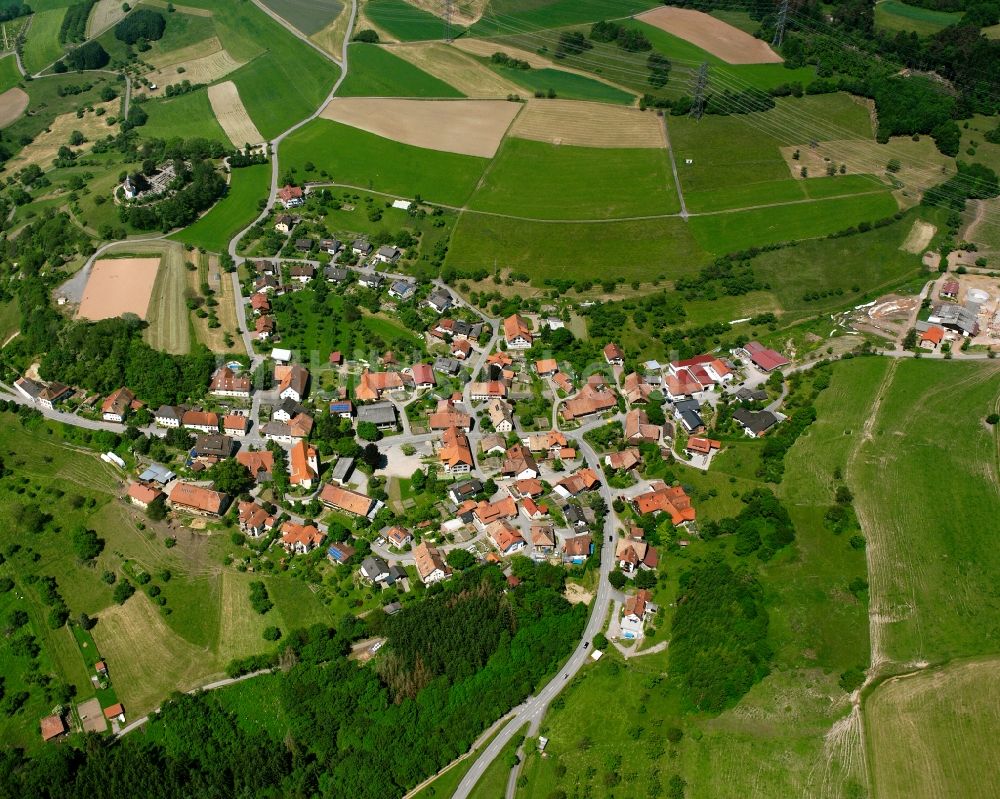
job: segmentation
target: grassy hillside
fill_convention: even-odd
[[[233,170],[229,190],[226,196],[195,223],[174,235],[173,238],[209,251],[219,253],[227,252],[229,240],[238,232],[252,222],[258,213],[258,201],[267,197],[270,184],[271,164],[261,164]]]

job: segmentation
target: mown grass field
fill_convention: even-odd
[[[522,29],[552,28],[626,17],[655,6],[651,0],[629,0],[623,3],[612,0],[493,0],[483,16],[470,30],[470,34],[477,36],[494,36],[508,31],[511,25]]]
[[[402,42],[444,39],[446,34],[445,22],[442,18],[402,0],[368,0],[364,8],[365,14],[373,23],[396,39]],[[463,28],[452,25],[452,36],[462,35]]]
[[[64,7],[36,11],[33,17],[24,46],[23,59],[25,69],[30,73],[38,72],[59,58],[63,52],[63,48],[59,41],[59,32],[65,11]]]
[[[560,146],[525,139],[507,138],[488,170],[482,183],[468,204],[471,209],[544,219],[598,219],[676,213],[679,209],[679,203],[669,164],[667,151],[663,149],[612,149]]]
[[[963,16],[962,12],[953,12],[941,11],[909,5],[898,0],[879,0],[874,9],[876,27],[891,31],[899,31],[914,32],[921,36],[929,36],[945,28],[958,23]]]
[[[391,193],[410,198],[418,194],[428,201],[460,206],[467,200],[488,163],[486,159],[431,150],[398,143],[351,127],[323,119],[317,119],[297,131],[283,142],[281,150],[282,164],[303,169],[307,161],[330,173],[337,182]]]
[[[0,92],[4,92],[20,83],[22,78],[17,68],[16,60],[14,55],[10,54],[0,59]]]
[[[770,285],[770,290],[786,313],[798,315],[815,314],[834,309],[850,302],[857,304],[921,273],[923,269],[919,256],[898,249],[909,233],[918,214],[911,213],[896,223],[861,234],[836,239],[807,241],[789,248],[762,254],[753,260],[753,268],[758,277]],[[810,293],[822,293],[842,288],[845,295],[807,301],[803,298]]]
[[[343,3],[338,0],[268,0],[265,4],[276,13],[308,36],[315,34],[331,23],[339,14],[344,7]]]
[[[504,78],[532,92],[542,92],[548,94],[551,89],[558,98],[631,105],[635,102],[635,95],[586,76],[555,69],[538,69],[522,70],[514,68],[494,67],[495,71]]]
[[[706,249],[718,254],[736,252],[752,246],[820,237],[845,229],[862,221],[872,221],[894,215],[898,206],[891,193],[886,190],[867,194],[856,194],[848,197],[767,207],[741,211],[725,212],[693,217],[689,220],[693,236]]]
[[[994,528],[1000,505],[997,431],[984,423],[984,417],[1000,408],[1000,367],[993,362],[906,361],[899,362],[881,389],[882,403],[864,433],[848,475],[868,542],[872,606],[883,618],[876,655],[892,670],[916,661],[939,663],[949,659],[995,653],[1000,647],[1000,600],[993,589],[1000,569],[1000,553],[983,531]]]
[[[431,75],[381,47],[369,44],[355,43],[350,46],[349,55],[351,67],[347,77],[338,91],[338,96],[351,97],[408,97],[461,98],[466,96],[447,83]]]
[[[215,117],[206,93],[203,89],[175,97],[150,100],[141,105],[148,115],[148,120],[141,130],[145,136],[167,139],[178,137],[201,137],[221,142],[226,146],[230,145],[229,139]]]
[[[260,164],[232,170],[228,194],[194,224],[175,234],[173,238],[202,248],[210,252],[222,253],[227,251],[230,239],[238,232],[252,222],[258,213],[258,201],[267,197],[270,180],[271,164]]]
[[[1000,733],[1000,685],[996,678],[1000,662],[995,657],[951,663],[947,666],[891,679],[875,688],[865,701],[866,736],[872,769],[871,784],[878,799],[941,799],[995,796],[1000,792],[1000,749],[992,744]]]
[[[163,36],[159,40],[149,43],[150,50],[142,55],[145,61],[156,64],[171,63],[175,52],[183,50],[191,56],[207,54],[208,46],[204,48],[204,52],[195,53],[194,46],[212,39],[216,34],[214,19],[210,17],[176,11],[172,13],[166,12],[165,8],[156,9],[167,21]],[[124,59],[127,53],[126,45],[115,37],[113,28],[98,36],[98,40],[113,58]]]
[[[568,223],[530,222],[464,212],[457,222],[445,264],[460,270],[492,269],[496,263],[530,274],[534,285],[541,285],[546,278],[598,281],[607,277],[619,277],[626,281],[639,280],[646,282],[657,276],[672,278],[691,273],[711,259],[692,236],[688,226],[678,218],[594,223]]]

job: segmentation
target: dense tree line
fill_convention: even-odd
[[[67,67],[77,70],[86,70],[101,69],[109,63],[110,56],[98,41],[89,41],[72,50],[60,61],[54,65],[54,71],[59,72],[65,72]]]
[[[68,7],[61,23],[59,34],[59,42],[64,44],[68,42],[80,42],[86,39],[86,28],[88,17],[97,0],[83,0]]]
[[[16,3],[6,4],[0,8],[0,23],[33,13],[32,9],[27,3]]]
[[[175,695],[149,724],[147,736],[132,734],[121,739],[89,737],[83,747],[47,747],[33,760],[11,746],[0,753],[0,795],[30,796],[45,799],[160,797],[195,796],[269,797],[301,796],[388,799],[399,795],[466,750],[487,725],[519,702],[553,672],[581,635],[587,611],[583,605],[569,606],[549,570],[529,564],[518,569],[523,583],[506,595],[517,632],[504,634],[482,668],[453,683],[444,673],[436,677],[413,698],[396,702],[373,668],[360,666],[346,658],[352,640],[377,631],[386,617],[366,623],[348,616],[334,629],[319,626],[286,634],[273,655],[247,662],[247,667],[284,664],[287,668],[263,679],[271,680],[287,730],[272,733],[244,724],[214,693],[191,696]],[[445,603],[486,583],[492,593],[507,585],[497,567],[473,568],[434,590]],[[461,615],[475,612],[475,601],[455,603],[453,617],[443,623],[464,624]],[[403,647],[390,630],[388,647]],[[419,605],[402,611],[419,613]]]
[[[708,540],[723,535],[735,536],[734,555],[743,556],[755,553],[763,561],[769,560],[777,551],[793,542],[795,537],[795,529],[787,510],[769,488],[758,488],[743,496],[744,507],[736,517],[707,522],[701,529],[702,536]]]
[[[149,41],[155,41],[162,38],[166,25],[166,20],[161,13],[145,8],[139,8],[131,13],[123,20],[116,25],[114,30],[115,38],[129,45],[133,45],[140,40]]]
[[[958,160],[956,174],[944,182],[927,190],[922,199],[922,203],[926,205],[944,207],[959,213],[964,211],[967,199],[988,199],[1000,196],[1000,185],[997,174],[990,168],[978,163],[968,164]]]
[[[696,276],[678,278],[675,282],[675,287],[687,300],[704,299],[716,299],[719,295],[738,296],[754,291],[770,289],[769,284],[758,279],[749,260],[736,260],[729,257],[724,257],[715,260],[712,264],[701,268]]]
[[[67,322],[43,347],[47,351],[40,363],[40,375],[47,380],[56,380],[105,394],[127,385],[141,399],[155,408],[162,404],[171,404],[203,395],[215,365],[213,354],[202,346],[195,347],[190,355],[173,355],[153,349],[142,338],[144,323],[133,315],[91,323],[83,321]]]
[[[732,705],[767,674],[773,653],[767,641],[769,618],[764,602],[763,589],[756,577],[748,571],[735,570],[723,561],[717,559],[680,575],[680,587],[671,628],[669,674],[692,707],[702,711],[718,712]]]

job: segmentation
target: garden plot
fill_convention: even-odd
[[[22,89],[15,87],[8,90],[0,94],[0,128],[8,126],[21,117],[27,107],[29,100],[29,96]]]
[[[237,61],[225,50],[219,50],[208,55],[172,64],[147,73],[145,77],[151,82],[161,87],[181,82],[186,79],[193,84],[210,84],[238,69],[244,62]]]
[[[335,98],[324,109],[321,116],[398,142],[434,150],[483,157],[492,157],[496,152],[510,124],[520,108],[518,104],[496,100],[428,100],[349,98]]]
[[[234,146],[241,147],[246,143],[255,144],[263,142],[264,138],[258,130],[246,110],[240,98],[236,85],[231,80],[208,87],[208,97],[217,119]]]
[[[705,13],[689,9],[661,6],[640,14],[637,18],[644,22],[681,38],[691,43],[730,64],[752,64],[781,63],[783,59],[763,41]]]
[[[150,258],[133,258],[101,259],[95,262],[89,276],[77,316],[81,318],[94,321],[121,316],[126,313],[131,313],[142,319],[146,318],[161,258]]]
[[[592,147],[615,148],[665,148],[667,143],[659,117],[642,111],[605,104],[563,100],[529,100],[524,110],[511,127],[510,136],[556,144]]]

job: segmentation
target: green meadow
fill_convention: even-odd
[[[365,14],[373,23],[396,39],[402,42],[442,39],[446,38],[445,24],[443,19],[402,0],[369,0],[365,6]],[[453,25],[451,32],[453,37],[463,34],[463,28]]]
[[[555,93],[557,98],[631,105],[635,102],[635,95],[586,76],[550,68],[524,70],[490,65],[498,74],[532,92]]]
[[[17,68],[15,55],[11,54],[0,59],[0,92],[6,91],[21,82],[22,78]]]
[[[899,31],[914,32],[921,36],[929,36],[960,21],[963,15],[960,11],[953,12],[941,11],[909,5],[898,0],[879,0],[874,9],[876,27],[891,31]]]
[[[469,205],[471,209],[546,219],[593,219],[666,214],[680,211],[666,149],[613,149],[560,146],[524,139],[506,138]]]
[[[523,30],[527,29],[552,28],[626,17],[656,6],[654,0],[628,0],[624,3],[613,0],[493,0],[483,16],[470,30],[470,34],[476,36],[495,36],[509,31],[512,27]]]
[[[281,145],[282,164],[302,170],[308,161],[328,173],[339,183],[386,192],[409,198],[419,195],[429,202],[460,205],[467,201],[488,163],[487,159],[426,149],[403,144],[325,119],[316,119],[289,136]]]
[[[349,48],[350,69],[348,76],[338,91],[338,96],[353,97],[404,97],[461,98],[466,96],[453,87],[381,47],[369,44],[354,43]]]
[[[270,184],[271,164],[259,164],[232,170],[229,190],[224,198],[192,225],[175,234],[173,238],[209,251],[219,253],[227,252],[230,239],[238,232],[251,223],[258,213],[258,201],[266,198]]]
[[[38,72],[58,59],[63,53],[63,48],[59,41],[59,32],[65,12],[65,7],[43,10],[38,10],[33,16],[24,46],[23,59],[25,69],[30,73]]]
[[[148,115],[148,120],[142,130],[144,136],[168,139],[178,137],[202,137],[220,142],[226,146],[230,146],[229,139],[215,117],[205,90],[198,90],[172,98],[151,99],[142,104],[142,108]]]

